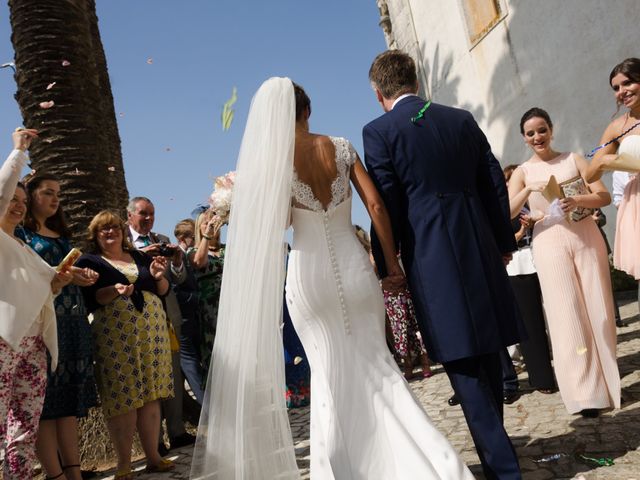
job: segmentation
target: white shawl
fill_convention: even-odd
[[[42,338],[52,358],[51,367],[55,371],[58,358],[57,327],[50,281],[55,277],[55,270],[26,245],[20,243],[0,229],[0,275],[2,280],[0,284],[0,337],[15,350],[19,350],[20,342],[29,331],[34,322],[38,321],[42,322]],[[19,176],[27,161],[26,155],[21,150],[13,150],[0,169],[0,216],[4,216],[15,191]]]

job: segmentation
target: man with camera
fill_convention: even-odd
[[[155,211],[153,203],[147,197],[135,197],[130,200],[127,209],[129,238],[134,247],[152,256],[163,256],[171,259],[166,275],[171,285],[178,285],[184,282],[186,278],[186,271],[184,263],[184,253],[177,245],[171,244],[168,237],[152,231],[155,218]],[[172,340],[172,360],[175,397],[162,402],[162,412],[167,424],[167,431],[170,442],[170,448],[177,448],[195,443],[195,437],[185,431],[183,419],[183,396],[184,382],[180,364],[180,356],[179,351],[173,351],[174,343],[178,349],[177,339],[179,338],[182,319],[180,308],[174,290],[170,289],[167,295],[163,298],[163,302],[167,316],[175,332],[175,336]],[[159,444],[159,450],[161,454],[166,455],[167,451],[161,438]]]

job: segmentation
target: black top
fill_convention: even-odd
[[[94,285],[86,287],[82,287],[82,292],[89,311],[92,312],[103,306],[96,301],[96,294],[99,289],[115,285],[117,283],[128,285],[131,283],[124,274],[118,270],[100,255],[92,254],[83,254],[75,266],[82,268],[88,267],[99,273],[99,277]],[[158,292],[156,282],[150,272],[149,268],[152,261],[151,257],[143,252],[135,250],[128,252],[132,257],[138,268],[138,276],[134,284],[134,290],[131,296],[132,303],[138,311],[142,311],[145,305],[143,291],[148,291],[156,295],[160,296]]]

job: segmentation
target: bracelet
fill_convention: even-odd
[[[212,237],[208,236],[203,234],[202,237],[207,240],[209,241],[212,240]]]

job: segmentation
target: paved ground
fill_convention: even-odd
[[[594,420],[567,414],[558,393],[546,395],[527,389],[526,373],[519,375],[523,394],[520,400],[505,408],[505,424],[519,455],[525,480],[560,479],[590,479],[640,480],[640,320],[637,302],[629,300],[621,308],[622,316],[628,323],[627,327],[618,329],[618,356],[622,379],[623,406],[621,410],[607,413]],[[462,456],[478,479],[484,478],[460,408],[447,406],[446,400],[452,392],[448,381],[441,368],[434,368],[435,375],[431,379],[412,382],[412,387],[432,418]],[[305,408],[291,411],[290,415],[298,459],[303,478],[308,478],[309,443],[308,436],[309,410]],[[171,458],[179,465],[175,471],[167,474],[139,475],[139,479],[188,479],[191,452],[188,447],[172,452]],[[594,458],[608,457],[614,460],[614,466],[595,468],[576,461],[575,455],[581,453]],[[98,479],[112,479],[112,470],[101,474]],[[138,462],[137,469],[142,471],[144,463]]]

